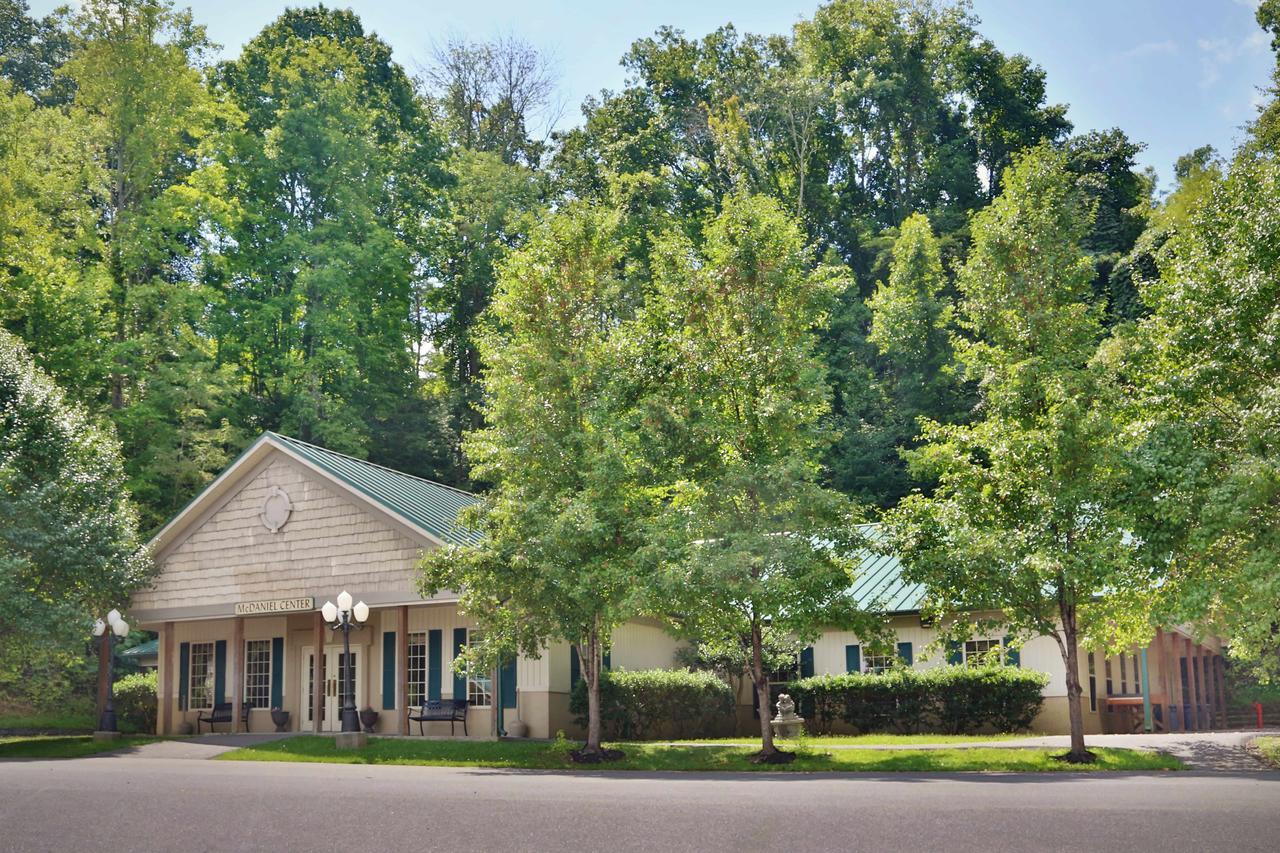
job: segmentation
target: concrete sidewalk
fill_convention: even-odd
[[[214,734],[159,741],[96,756],[90,758],[202,759],[210,759],[226,752],[245,747],[292,737],[296,733],[266,733],[260,734],[242,733],[238,734]]]

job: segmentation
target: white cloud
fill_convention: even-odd
[[[1201,55],[1201,74],[1200,87],[1204,89],[1211,88],[1222,76],[1222,69],[1243,56],[1254,53],[1264,48],[1268,44],[1266,32],[1255,30],[1239,41],[1224,37],[1197,39],[1197,46]]]

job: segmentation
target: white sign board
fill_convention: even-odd
[[[282,613],[314,610],[314,597],[298,597],[292,598],[251,602],[241,602],[236,604],[234,612],[238,616]]]

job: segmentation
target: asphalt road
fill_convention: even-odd
[[[1280,773],[1069,774],[909,775],[905,774],[783,775],[632,773],[566,774],[478,769],[199,761],[195,760],[98,757],[74,760],[0,763],[0,851],[270,850],[479,851],[746,851],[1010,851],[1014,850],[1269,851],[1280,849]]]

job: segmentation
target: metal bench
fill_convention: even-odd
[[[430,721],[450,722],[451,735],[454,735],[454,724],[459,721],[463,723],[464,729],[464,735],[469,736],[467,729],[467,699],[433,700],[429,699],[424,701],[419,714],[410,714],[408,720],[419,722],[420,735],[425,734],[424,723]]]
[[[229,702],[215,703],[213,709],[200,712],[197,717],[197,734],[200,734],[200,725],[208,722],[212,734],[217,723],[225,723],[229,725],[233,722],[232,711],[233,704]],[[251,706],[249,702],[243,702],[240,718],[246,732],[250,730],[249,722]]]

